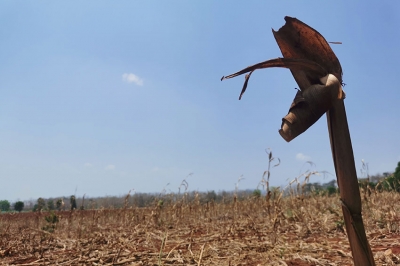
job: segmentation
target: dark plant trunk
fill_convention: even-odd
[[[355,265],[375,265],[372,252],[369,245],[365,232],[361,211],[361,200],[355,165],[353,152],[346,114],[344,102],[339,100],[327,113],[327,118],[333,158],[342,204],[342,209],[344,217],[346,229],[352,252]]]

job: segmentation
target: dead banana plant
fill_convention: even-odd
[[[342,210],[355,265],[360,266],[376,265],[366,235],[361,212],[361,201],[351,141],[344,104],[345,95],[342,89],[342,69],[339,61],[326,40],[319,32],[295,18],[285,17],[286,24],[277,31],[272,31],[284,58],[273,59],[250,66],[232,75],[224,76],[221,80],[235,77],[247,73],[239,99],[240,100],[246,90],[250,76],[255,70],[273,67],[282,67],[290,70],[300,89],[297,93],[287,115],[282,120],[281,128],[279,132],[284,139],[289,142],[305,131],[312,125],[326,112],[332,153],[342,204]]]

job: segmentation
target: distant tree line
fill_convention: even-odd
[[[7,200],[0,200],[0,212],[7,212],[11,211],[11,203]],[[18,201],[14,203],[14,210],[18,212],[21,212],[24,208],[24,202],[20,201]]]
[[[142,207],[147,207],[164,206],[170,204],[175,204],[191,202],[196,202],[202,204],[209,202],[222,203],[230,203],[236,200],[242,200],[250,198],[262,198],[266,193],[258,188],[254,190],[230,191],[220,191],[216,192],[213,190],[205,192],[192,191],[181,193],[134,193],[134,195],[97,197],[87,199],[73,195],[69,197],[53,198],[46,199],[41,197],[35,202],[28,202],[16,201],[13,205],[7,200],[0,200],[0,211],[7,212],[13,210],[19,212],[24,211],[33,211],[76,210],[108,208]],[[366,178],[359,178],[359,183],[361,188],[368,188],[375,189],[379,191],[393,191],[400,192],[400,161],[398,163],[394,173],[387,172],[382,174],[373,175]],[[294,191],[298,194],[309,195],[332,195],[339,192],[336,184],[336,180],[332,180],[324,184],[316,183],[307,183],[296,186],[292,186],[283,191],[284,195],[287,195]],[[280,191],[279,188],[270,188],[275,191]]]
[[[366,178],[358,179],[360,180],[359,185],[360,183],[360,187],[365,188],[367,187],[375,189],[379,191],[393,191],[400,192],[400,162],[398,162],[397,166],[394,172],[393,173],[387,172],[384,173],[380,175],[369,176]]]

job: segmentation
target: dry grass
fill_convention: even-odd
[[[345,232],[339,196],[297,196],[281,197],[281,194],[273,194],[268,202],[265,198],[251,198],[240,201],[233,199],[229,202],[201,204],[198,198],[188,203],[184,198],[173,204],[158,205],[153,208],[138,208],[134,206],[117,209],[92,210],[65,212],[55,212],[60,221],[54,223],[45,220],[49,212],[37,213],[6,214],[0,215],[0,265],[351,265],[352,261],[349,246]],[[365,194],[363,202],[363,215],[368,237],[378,265],[400,265],[400,246],[399,241],[400,193],[378,192],[370,195]]]

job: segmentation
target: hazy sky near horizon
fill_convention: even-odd
[[[292,142],[286,143],[278,133],[282,119],[287,113],[298,86],[287,69],[258,70],[253,74],[242,100],[237,100],[245,77],[239,77],[221,82],[220,78],[252,64],[282,56],[271,31],[284,25],[284,16],[296,17],[317,30],[328,40],[344,44],[331,46],[342,64],[346,96],[345,102],[357,169],[359,176],[362,158],[368,163],[370,175],[394,170],[400,158],[400,128],[398,106],[400,95],[398,83],[400,54],[400,3],[393,1],[366,2],[362,1],[317,2],[313,1],[97,1],[0,1],[0,165],[0,198],[12,201],[73,195],[89,197],[126,194],[130,190],[141,192],[177,191],[182,180],[188,176],[189,190],[233,190],[239,177],[243,176],[238,189],[256,189],[269,163],[265,149],[270,148],[282,164],[272,169],[270,183],[274,186],[286,185],[308,168],[305,161],[312,161],[315,165],[311,170],[331,173],[311,178],[311,182],[327,182],[335,178],[325,116]]]

